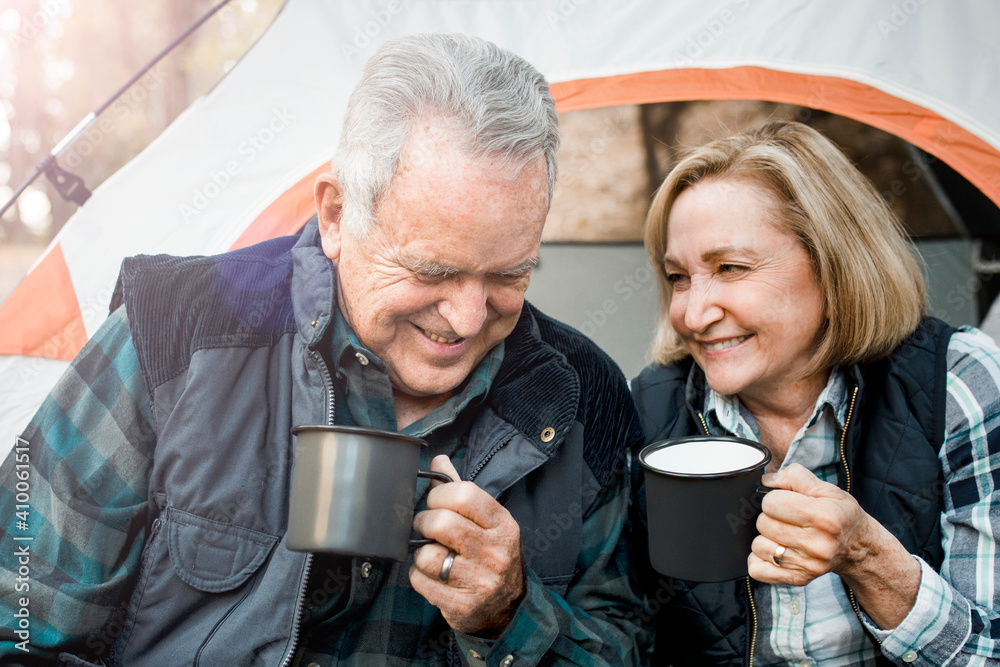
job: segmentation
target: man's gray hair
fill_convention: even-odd
[[[441,117],[457,134],[456,139],[471,158],[495,158],[515,171],[543,154],[547,163],[550,202],[557,175],[556,157],[559,145],[558,118],[546,78],[524,59],[481,38],[460,34],[423,34],[396,39],[381,46],[365,65],[362,77],[349,98],[338,148],[331,165],[343,188],[344,200],[341,223],[358,239],[366,238],[377,207],[387,194],[415,120],[422,117]]]

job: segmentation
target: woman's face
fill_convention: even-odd
[[[685,190],[675,201],[668,219],[667,248],[664,264],[672,292],[669,314],[672,326],[686,342],[712,389],[723,394],[737,394],[746,402],[765,404],[801,397],[802,392],[819,395],[826,373],[805,377],[802,371],[811,359],[826,319],[824,297],[807,252],[800,242],[774,224],[780,212],[773,194],[759,186],[740,180],[710,179]]]

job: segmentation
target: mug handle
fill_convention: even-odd
[[[443,473],[435,471],[426,471],[418,470],[417,475],[419,477],[445,482],[452,482],[456,481],[449,476]],[[411,539],[409,542],[410,547],[419,547],[437,543],[436,541],[428,538],[419,538],[415,539]]]

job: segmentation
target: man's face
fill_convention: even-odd
[[[323,231],[325,254],[338,262],[339,306],[364,345],[385,363],[396,394],[422,399],[445,399],[516,325],[537,253],[548,204],[547,167],[543,156],[536,159],[515,174],[486,160],[471,160],[453,145],[446,129],[434,123],[417,123],[388,193],[376,211],[377,221],[365,241],[359,240],[337,223]]]

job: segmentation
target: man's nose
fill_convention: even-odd
[[[480,332],[488,316],[487,295],[485,287],[481,281],[465,279],[457,282],[446,299],[441,302],[439,309],[441,315],[445,318],[456,335],[463,338],[474,336]]]
[[[686,299],[684,317],[685,327],[694,332],[704,332],[712,324],[722,319],[724,312],[718,301],[717,286],[711,278],[696,277],[691,279],[691,284],[685,295]]]

